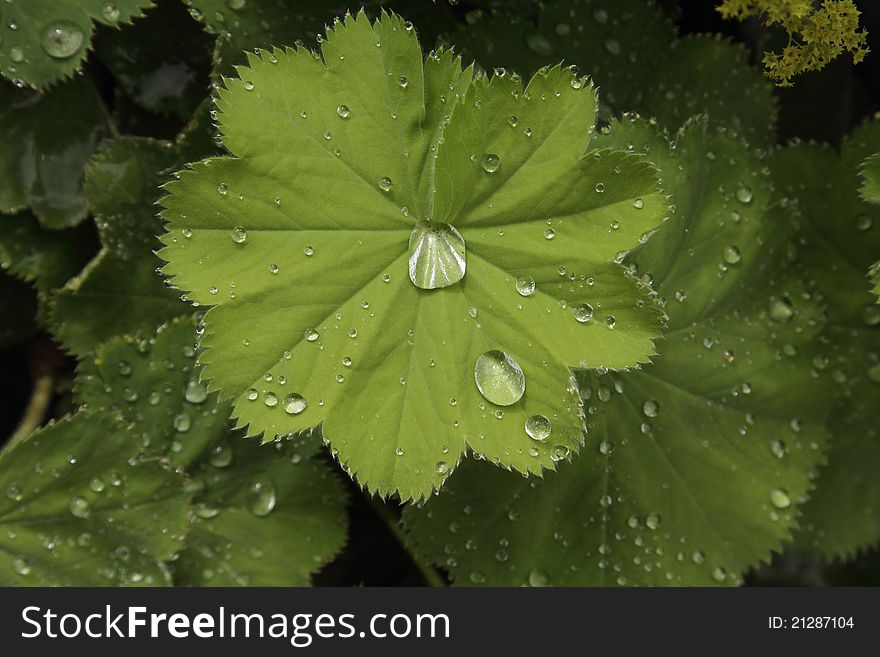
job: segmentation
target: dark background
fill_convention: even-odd
[[[778,133],[781,144],[797,138],[825,142],[837,147],[846,134],[880,109],[880,1],[857,0],[872,52],[860,66],[853,66],[850,57],[840,57],[823,70],[798,76],[794,88],[776,90],[780,108]],[[350,512],[349,548],[318,574],[313,582],[318,585],[404,586],[425,584],[419,571],[366,498],[352,484]],[[32,382],[46,366],[54,370],[59,381],[49,417],[59,417],[71,409],[68,394],[72,385],[74,362],[56,347],[48,335],[37,333],[26,340],[0,350],[0,436],[11,436],[30,397]],[[773,562],[747,574],[746,586],[784,585],[795,586],[880,586],[880,553],[876,549],[847,563],[823,563],[820,559],[800,554],[777,555]],[[751,49],[753,62],[760,66],[761,52],[784,45],[785,35],[769,32],[756,22],[736,23],[722,20],[715,10],[716,2],[709,0],[657,0],[677,25],[681,34],[720,33],[746,44]],[[119,83],[97,57],[91,56],[85,68],[99,80],[102,93],[111,111],[127,117],[122,129],[125,133],[172,139],[185,123],[171,114],[152,113],[129,105],[118,89]],[[163,2],[160,9],[171,14],[168,19],[187,33],[167,40],[164,46],[172,60],[181,41],[206,41],[206,52],[210,52],[210,39],[188,15],[181,3]],[[210,57],[193,57],[186,63],[195,79],[209,86]],[[0,272],[0,286],[26,302],[33,294],[29,287]],[[465,14],[480,4],[463,0],[451,10],[455,18],[463,23]],[[95,43],[115,37],[99,26]],[[6,316],[2,322],[17,320]]]

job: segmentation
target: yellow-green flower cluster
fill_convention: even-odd
[[[821,69],[832,60],[845,53],[851,54],[855,63],[862,61],[869,51],[867,44],[867,33],[858,26],[860,13],[852,0],[824,0],[818,8],[809,0],[723,0],[716,10],[726,19],[743,20],[754,17],[758,18],[767,26],[778,26],[785,30],[789,37],[789,43],[779,52],[765,52],[763,60],[766,75],[779,86],[792,86],[791,78],[801,73]]]

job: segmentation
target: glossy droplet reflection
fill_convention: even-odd
[[[83,43],[83,31],[78,25],[69,21],[58,21],[47,27],[41,35],[41,44],[45,52],[53,58],[62,59],[69,58],[79,51]]]
[[[415,286],[422,289],[436,289],[450,286],[462,280],[466,271],[466,248],[464,240],[460,234],[453,226],[446,224],[433,224],[429,222],[418,222],[413,230],[409,242],[409,276]]]
[[[552,427],[550,420],[545,415],[532,415],[527,420],[525,424],[525,430],[528,436],[534,440],[539,442],[543,442],[551,435]]]
[[[484,398],[495,405],[506,406],[514,404],[521,399],[525,391],[525,375],[516,360],[506,353],[499,350],[492,350],[484,353],[477,359],[474,372],[475,380],[478,389]]]

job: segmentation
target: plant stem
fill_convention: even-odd
[[[6,452],[32,434],[43,422],[47,413],[52,398],[54,385],[54,376],[50,373],[45,373],[36,378],[30,400],[24,414],[15,430],[3,447],[2,452]]]
[[[428,585],[432,587],[446,587],[446,583],[438,572],[431,565],[426,563],[415,554],[407,545],[405,534],[400,526],[399,521],[387,506],[383,503],[381,499],[370,495],[370,501],[375,511],[384,522],[417,567]]]

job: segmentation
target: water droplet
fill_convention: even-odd
[[[554,239],[556,234],[554,229],[550,228],[549,228],[545,230],[544,235],[545,239],[550,240]]]
[[[602,193],[605,191],[605,187],[604,183],[600,182],[595,185],[595,191],[598,193]]]
[[[736,192],[736,197],[741,203],[746,204],[750,204],[753,199],[753,192],[751,188],[747,186],[740,186]]]
[[[483,156],[481,164],[484,171],[491,174],[496,172],[500,167],[501,160],[497,154],[491,153],[487,153]]]
[[[304,254],[308,257],[310,257],[314,254],[314,250],[312,246],[308,245],[306,246],[305,246],[303,250]]]
[[[409,83],[408,79],[404,76],[401,76],[398,80],[398,84],[402,89],[406,89],[408,87]]]
[[[604,440],[599,443],[599,452],[603,455],[610,455],[613,451],[613,443],[607,440]]]
[[[873,219],[869,215],[863,214],[857,217],[856,222],[856,226],[857,230],[864,232],[870,230],[873,225]]]
[[[659,402],[655,400],[646,400],[643,405],[643,412],[646,417],[653,418],[658,416],[660,408]]]
[[[729,245],[724,248],[723,253],[723,258],[726,263],[733,265],[739,263],[741,259],[741,255],[739,250],[737,246],[733,245]]]
[[[552,426],[550,420],[544,415],[537,414],[529,417],[525,423],[525,430],[528,436],[532,439],[539,442],[543,442],[552,434]]]
[[[208,458],[208,462],[212,467],[219,468],[229,467],[233,460],[233,450],[226,444],[219,444],[210,451]]]
[[[875,304],[871,304],[864,307],[863,314],[863,322],[868,326],[875,326],[880,324],[880,306]]]
[[[119,8],[112,4],[108,4],[103,7],[102,11],[102,15],[104,19],[111,23],[116,23],[119,19],[121,14]]]
[[[207,398],[207,391],[206,386],[193,379],[188,382],[185,394],[186,401],[195,404],[202,404]]]
[[[446,224],[433,224],[429,222],[418,222],[412,231],[409,242],[409,275],[412,282],[416,287],[429,290],[451,286],[463,279],[466,271],[466,246],[463,238],[453,226]]]
[[[550,579],[546,572],[538,570],[534,570],[529,573],[528,580],[529,587],[546,587],[549,583]]]
[[[24,54],[20,48],[14,47],[9,50],[9,56],[12,61],[16,63],[21,63],[24,59]]]
[[[521,399],[525,391],[526,383],[524,373],[516,360],[501,350],[490,350],[479,356],[475,365],[474,374],[477,387],[482,396],[490,402],[500,406],[508,406],[516,403]]]
[[[783,440],[774,440],[770,442],[770,448],[771,452],[775,457],[780,459],[784,457],[786,453],[786,446]]]
[[[246,4],[246,0],[226,0],[226,4],[229,9],[236,11],[240,10],[244,8]]]
[[[307,341],[312,342],[316,341],[319,337],[319,333],[314,328],[310,328],[305,330],[304,337]]]
[[[41,44],[46,53],[52,57],[60,59],[69,58],[79,51],[83,43],[83,32],[79,26],[70,21],[59,21],[52,24],[45,29],[41,38]]]
[[[619,41],[612,37],[607,37],[604,42],[604,45],[607,52],[612,55],[619,55],[622,51],[622,47]]]
[[[551,57],[554,51],[552,43],[544,36],[538,32],[531,32],[526,37],[526,42],[529,48],[537,54],[543,57]]]
[[[450,469],[449,464],[444,461],[441,461],[436,464],[435,470],[438,475],[444,476],[448,474]]]
[[[120,375],[124,377],[128,377],[132,372],[132,368],[130,364],[126,361],[119,361],[117,364],[117,370]]]
[[[390,192],[393,186],[392,180],[388,177],[384,177],[379,180],[378,185],[379,189],[384,192]]]
[[[788,299],[784,298],[775,298],[771,299],[769,310],[769,315],[772,320],[781,324],[785,324],[793,317],[794,313],[791,302]]]
[[[536,291],[536,283],[534,279],[526,276],[527,277],[518,277],[515,284],[517,292],[524,297],[529,297]]]
[[[306,399],[297,393],[291,393],[285,398],[284,411],[291,415],[297,415],[303,412],[308,406]]]
[[[643,199],[639,198],[638,198],[633,201],[633,207],[636,209],[643,209],[644,207],[644,203]]]
[[[770,492],[770,499],[774,507],[781,509],[788,508],[791,504],[791,500],[786,490],[778,488]]]
[[[236,226],[231,230],[230,234],[232,241],[237,244],[243,244],[247,239],[247,233],[245,229],[241,226]]]
[[[349,109],[346,105],[339,105],[336,110],[338,116],[343,119],[347,119],[350,117],[351,113]]]
[[[247,390],[246,396],[249,401],[256,401],[259,395],[258,391],[254,388],[251,388]]]
[[[252,514],[258,517],[263,517],[267,516],[272,512],[276,505],[277,501],[275,489],[272,483],[267,481],[255,481],[250,488],[248,498],[248,507]]]
[[[588,303],[581,303],[573,308],[573,314],[575,319],[580,323],[587,323],[593,316],[593,307]]]
[[[73,498],[69,501],[68,508],[71,514],[75,517],[83,519],[88,517],[90,508],[90,504],[88,500],[82,497],[78,496]]]
[[[278,401],[277,395],[273,392],[269,391],[264,393],[264,402],[267,407],[274,407],[277,405]]]
[[[186,413],[180,413],[174,417],[173,422],[173,427],[177,432],[182,433],[189,431],[191,424],[190,416]]]

